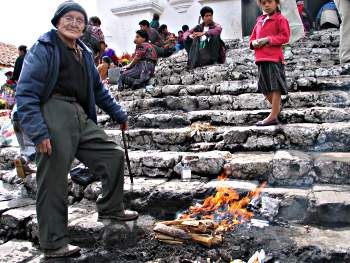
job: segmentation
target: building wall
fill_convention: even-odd
[[[178,30],[181,30],[182,25],[187,24],[191,27],[195,26],[198,22],[200,8],[207,4],[214,9],[214,20],[223,26],[222,39],[240,38],[242,35],[242,23],[241,0],[97,0],[97,11],[102,20],[102,28],[106,36],[107,44],[115,49],[119,55],[124,51],[132,52],[134,48],[133,41],[136,29],[139,29],[138,22],[143,19],[151,20],[154,12],[160,13],[160,24],[167,24],[169,31],[177,34]]]

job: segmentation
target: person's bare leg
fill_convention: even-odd
[[[267,100],[271,103],[269,104],[272,104],[272,94],[273,96],[272,91],[271,93],[265,96],[266,100]]]
[[[263,122],[268,122],[277,119],[280,113],[281,105],[281,92],[279,91],[274,91],[271,93],[272,101],[272,109],[270,115],[266,118],[265,118]]]

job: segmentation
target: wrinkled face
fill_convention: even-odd
[[[62,34],[65,37],[72,40],[76,40],[80,38],[82,35],[85,27],[85,23],[84,16],[79,12],[75,11],[71,11],[67,13],[62,17],[61,17],[57,25],[58,32]]]
[[[213,14],[211,13],[206,13],[203,18],[204,25],[205,24],[209,24],[213,22]]]
[[[261,0],[260,3],[262,9],[265,13],[269,14],[273,14],[277,9],[278,5],[276,1],[274,0]]]
[[[148,30],[150,28],[144,25],[140,25],[140,29],[147,32]]]
[[[145,39],[143,38],[138,34],[136,34],[134,42],[136,45],[140,45],[145,42]]]

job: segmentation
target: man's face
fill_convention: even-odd
[[[134,42],[136,45],[140,45],[145,42],[145,39],[143,38],[138,34],[136,34]]]
[[[272,14],[276,11],[277,7],[278,6],[276,1],[274,0],[262,0],[261,3],[261,7],[264,12],[268,14]]]
[[[149,28],[149,27],[144,25],[140,25],[140,29],[144,31],[148,32]]]
[[[23,56],[25,54],[22,50],[18,50],[18,54],[19,56]]]
[[[84,16],[79,12],[75,11],[71,11],[67,13],[62,17],[60,19],[57,26],[58,32],[68,39],[75,40],[79,39],[82,35],[85,27],[85,23]]]
[[[207,24],[205,25],[212,23],[213,19],[213,14],[211,13],[206,13],[203,18],[204,24]]]

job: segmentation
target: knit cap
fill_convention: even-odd
[[[76,11],[82,13],[84,17],[85,23],[86,26],[88,22],[87,12],[86,14],[86,12],[82,6],[75,2],[71,0],[68,0],[59,5],[55,13],[53,19],[52,17],[51,23],[56,27],[59,20],[62,17],[67,13],[71,11]]]

